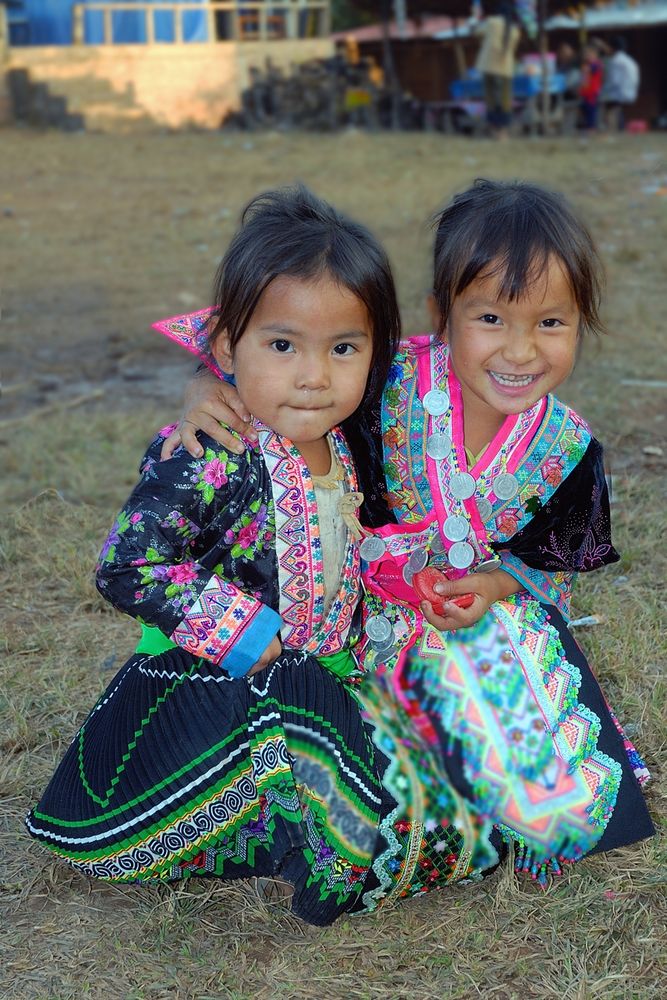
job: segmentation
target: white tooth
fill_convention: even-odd
[[[520,386],[526,386],[534,380],[534,376],[530,375],[523,376],[513,375],[508,375],[497,373],[493,373],[493,377],[502,384]]]

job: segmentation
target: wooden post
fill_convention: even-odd
[[[107,45],[113,43],[113,37],[112,14],[111,10],[106,7],[103,11],[103,44]]]
[[[8,59],[9,49],[9,32],[7,10],[4,4],[0,8],[0,69]]]
[[[184,10],[180,6],[176,6],[173,11],[174,15],[174,42],[180,45],[183,41],[183,26]]]
[[[82,45],[84,42],[84,8],[82,4],[75,4],[72,9],[72,41],[73,45]],[[7,9],[3,5],[3,10]]]
[[[267,40],[268,34],[267,4],[262,4],[260,8],[256,12],[258,16],[258,39],[263,42]]]
[[[453,43],[455,59],[457,70],[457,74],[459,78],[464,78],[467,73],[467,68],[465,56],[461,41],[455,39]]]
[[[579,47],[582,48],[586,45],[588,38],[586,19],[586,4],[582,2],[579,6],[579,14],[580,24],[578,32]]]
[[[547,0],[539,0],[538,9],[539,50],[541,58],[541,79],[542,89],[541,94],[542,100],[541,113],[542,135],[546,137],[549,131],[550,115],[549,71],[547,58],[548,48],[548,38],[545,26],[547,14]]]
[[[146,5],[144,9],[146,38],[146,43],[152,46],[155,42],[155,32],[154,15],[149,5]]]
[[[207,37],[209,43],[217,42],[217,34],[215,16],[215,10],[210,1],[206,5]]]
[[[400,111],[401,91],[392,50],[390,30],[392,7],[391,0],[383,0],[381,7],[382,48],[383,54],[383,67],[385,75],[385,80],[389,91],[391,103],[391,127],[395,130],[400,127]]]
[[[327,38],[331,33],[331,5],[328,1],[320,11],[320,15],[318,18],[318,24],[319,28],[318,37]]]
[[[0,125],[10,125],[14,120],[14,109],[12,97],[9,88],[8,78],[5,68],[9,58],[9,43],[8,20],[5,7],[3,4],[0,8]]]
[[[287,17],[286,34],[289,39],[294,39],[298,38],[298,10],[293,4],[287,9],[286,13]]]

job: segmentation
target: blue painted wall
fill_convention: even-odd
[[[13,3],[9,6],[11,43],[18,45],[71,45],[73,0],[23,0],[22,4]],[[113,35],[115,43],[126,44],[145,42],[144,17],[143,12],[118,12],[113,15]],[[207,26],[205,14],[193,10],[183,14],[183,41],[207,41]],[[153,14],[156,42],[170,42],[174,40],[174,17],[168,12],[160,11]],[[92,9],[85,16],[85,39],[88,44],[99,44],[103,38],[102,14]]]

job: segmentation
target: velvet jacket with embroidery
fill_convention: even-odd
[[[359,558],[356,544],[348,541],[339,591],[324,615],[324,585],[315,493],[308,471],[296,448],[258,423],[259,443],[238,457],[202,433],[203,457],[195,460],[181,447],[169,461],[160,462],[161,441],[172,428],[165,428],[149,447],[141,466],[141,479],[115,522],[99,558],[96,581],[101,594],[116,607],[165,634],[176,646],[223,667],[232,677],[245,674],[279,631],[284,646],[325,656],[340,651],[348,642],[359,595]],[[343,434],[335,429],[331,437],[350,492],[356,489],[356,478]]]

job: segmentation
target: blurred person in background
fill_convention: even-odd
[[[481,22],[478,31],[482,39],[476,62],[476,68],[483,76],[484,95],[487,120],[492,136],[497,139],[504,139],[508,138],[512,112],[512,84],[514,73],[515,55],[521,36],[521,32],[514,6],[509,0],[495,0],[490,9],[489,15]]]
[[[608,47],[610,56],[606,62],[602,95],[601,99],[605,110],[605,124],[608,129],[621,132],[625,126],[625,106],[634,104],[638,95],[640,79],[640,70],[637,61],[627,53],[627,39],[619,35],[611,38]]]
[[[603,65],[598,46],[591,41],[584,47],[582,57],[581,76],[579,91],[582,125],[586,132],[594,132],[598,130],[600,97],[603,81]]]
[[[556,71],[565,77],[565,83],[564,98],[569,100],[578,98],[579,89],[581,78],[580,60],[574,47],[565,41],[559,45],[556,55]]]

